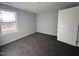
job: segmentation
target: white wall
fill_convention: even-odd
[[[35,14],[25,11],[15,8],[14,8],[4,5],[3,6],[1,3],[0,8],[2,8],[10,10],[18,12],[17,13],[17,20],[18,28],[18,32],[8,34],[2,35],[1,34],[0,39],[1,45],[2,45],[15,40],[28,35],[33,33],[36,32],[36,19],[35,21],[36,15]]]
[[[58,18],[58,14],[57,10],[47,10],[49,11],[42,12],[37,14],[36,21],[37,19],[37,32],[45,33],[48,34],[57,36],[57,28]]]
[[[8,9],[9,10],[16,11],[17,13],[17,18],[18,28],[18,32],[14,33],[7,34],[5,35],[1,35],[0,38],[1,45],[5,44],[12,41],[16,40],[23,37],[33,33],[35,32],[39,32],[48,34],[57,36],[57,25],[58,19],[57,21],[58,17],[58,13],[57,10],[50,10],[36,14],[31,13],[26,11],[15,8],[12,8],[12,7],[0,4],[0,8]]]

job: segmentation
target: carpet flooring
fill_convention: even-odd
[[[24,37],[20,39],[7,44],[0,47],[0,50],[2,54],[2,56],[79,56],[79,48],[65,43],[58,41],[57,42],[57,37],[55,36],[45,34],[36,32],[37,33],[34,33],[28,36]]]

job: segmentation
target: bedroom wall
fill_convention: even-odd
[[[58,11],[56,10],[47,10],[49,11],[45,11],[37,14],[36,21],[37,19],[37,32],[45,33],[48,34],[52,35],[57,36],[57,29],[58,17]]]
[[[7,9],[13,11],[15,11],[17,14],[17,20],[18,32],[6,34],[3,35],[2,33],[0,36],[0,44],[2,45],[10,42],[18,39],[33,33],[36,32],[36,15],[32,13],[22,10],[12,7],[1,4],[0,3],[0,8]]]

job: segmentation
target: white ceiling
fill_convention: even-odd
[[[33,13],[37,13],[51,9],[60,9],[67,6],[75,4],[75,2],[71,3],[73,2],[5,2],[2,4],[4,4],[14,7],[22,9]]]

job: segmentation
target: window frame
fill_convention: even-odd
[[[0,35],[4,35],[16,33],[18,32],[18,28],[17,17],[17,12],[16,11],[12,11],[7,9],[0,9],[1,12],[1,10],[4,11],[11,12],[15,13],[15,20],[16,24],[15,22],[16,27],[16,31],[15,32],[3,33],[2,34],[1,27],[1,22],[0,25]]]

